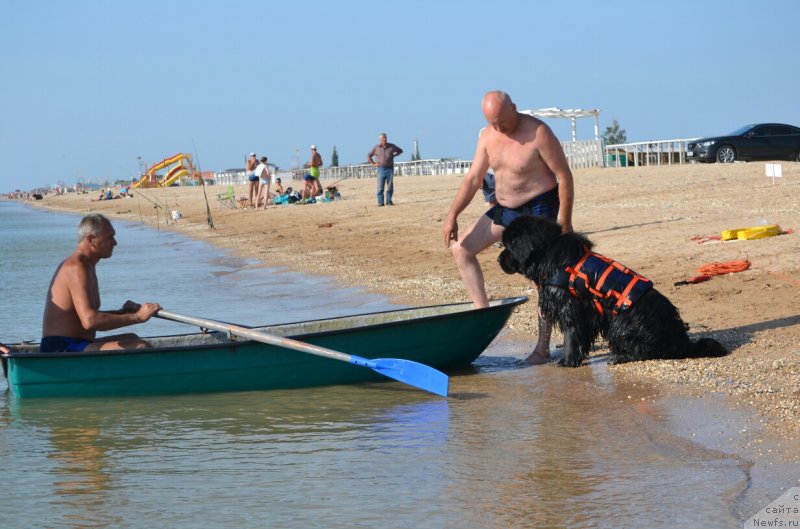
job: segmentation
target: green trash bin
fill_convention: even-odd
[[[606,167],[627,167],[627,153],[611,154],[610,153],[606,155]]]

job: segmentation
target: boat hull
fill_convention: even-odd
[[[154,349],[89,353],[42,353],[15,351],[7,355],[9,386],[16,397],[146,395],[284,389],[388,380],[371,369],[259,342],[233,340],[221,333],[198,333],[189,335],[150,338]],[[398,358],[419,362],[444,371],[467,365],[476,359],[501,331],[515,307],[528,299],[523,297],[493,301],[489,308],[475,310],[471,304],[442,305],[256,328],[260,330],[365,358]]]

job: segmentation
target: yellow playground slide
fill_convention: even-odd
[[[186,175],[190,175],[194,173],[191,155],[183,153],[178,153],[155,164],[147,169],[145,173],[140,180],[133,185],[132,188],[137,188],[141,186],[148,187],[168,187],[181,177]],[[156,173],[160,170],[174,165],[176,166],[170,169],[165,176],[159,179]]]

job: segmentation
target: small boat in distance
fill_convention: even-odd
[[[16,397],[42,397],[148,395],[283,389],[387,380],[372,370],[274,345],[242,339],[223,332],[200,332],[191,334],[150,337],[151,349],[66,353],[38,353],[38,344],[8,344],[12,352],[2,355],[10,389]],[[472,302],[403,309],[252,328],[253,330],[293,339],[334,350],[371,359],[390,357],[418,362],[443,371],[465,366],[474,361],[502,330],[515,307],[527,301],[527,296],[493,300],[487,308],[475,309]]]

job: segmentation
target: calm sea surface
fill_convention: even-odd
[[[135,398],[85,399],[15,399],[4,390],[0,395],[0,528],[61,527],[151,528],[246,527],[331,528],[682,527],[734,528],[753,513],[741,507],[749,479],[748,463],[669,433],[670,411],[657,403],[641,404],[634,390],[615,384],[602,364],[579,370],[523,366],[521,345],[500,341],[480,357],[472,371],[451,378],[451,398],[443,399],[394,383],[283,391]],[[337,287],[334,281],[268,268],[228,255],[202,242],[131,223],[115,222],[119,244],[113,257],[98,266],[104,308],[117,308],[127,299],[158,302],[171,311],[255,325],[382,310],[392,307],[386,298]],[[43,212],[0,200],[0,339],[7,342],[38,339],[45,291],[56,265],[73,250],[78,216]],[[132,329],[142,335],[189,332],[185,325],[156,320]]]

